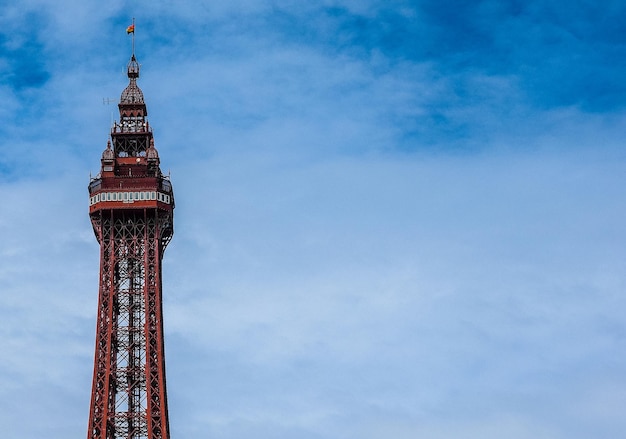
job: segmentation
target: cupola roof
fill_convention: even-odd
[[[129,84],[122,92],[120,100],[120,104],[144,104],[144,99],[142,91],[137,84],[136,81],[139,76],[139,64],[136,59],[134,54],[133,54],[127,66],[127,73],[129,80]]]

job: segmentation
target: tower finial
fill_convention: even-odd
[[[129,80],[129,84],[122,93],[120,101],[120,105],[130,104],[135,105],[143,105],[143,117],[147,114],[144,103],[142,90],[137,85],[136,81],[139,77],[140,67],[135,55],[134,39],[135,29],[135,19],[134,17],[131,25],[127,27],[127,34],[132,34],[132,54],[127,66],[127,73]]]
[[[133,17],[132,23],[127,29],[127,34],[132,34],[132,53],[131,58],[127,66],[127,73],[130,80],[131,78],[131,82],[139,77],[139,64],[136,59],[135,54],[135,18]]]

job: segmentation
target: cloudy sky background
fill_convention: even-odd
[[[625,317],[626,169],[626,8],[621,1],[372,1],[126,1],[0,1],[0,429],[2,437],[26,439],[85,437],[92,375],[99,255],[87,213],[89,173],[97,173],[121,92],[131,45],[125,29],[136,16],[136,53],[142,67],[140,80],[163,169],[171,172],[176,196],[175,235],[164,258],[164,297],[171,438],[430,439],[563,438],[620,437],[626,427],[626,322]]]

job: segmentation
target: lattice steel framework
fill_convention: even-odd
[[[165,375],[161,274],[161,265],[163,253],[173,234],[173,218],[174,200],[170,179],[162,174],[159,166],[160,162],[146,117],[147,112],[142,93],[136,83],[139,73],[139,66],[133,54],[128,65],[129,86],[122,92],[119,106],[120,122],[115,122],[111,131],[111,139],[102,155],[101,173],[89,183],[90,215],[95,234],[100,244],[100,276],[93,383],[87,439],[169,439],[169,431]]]

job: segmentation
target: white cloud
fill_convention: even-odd
[[[170,263],[183,265],[195,275],[183,282],[185,293],[177,292],[179,269],[170,283],[168,330],[196,350],[196,374],[209,374],[217,355],[230,359],[234,371],[228,381],[241,379],[239,370],[255,369],[273,383],[272,369],[293,373],[303,367],[301,375],[278,389],[266,390],[266,382],[248,378],[248,385],[274,400],[303,392],[331,412],[354,411],[363,404],[375,404],[383,410],[414,414],[427,410],[443,411],[452,418],[452,406],[465,411],[477,392],[484,394],[479,416],[506,417],[509,411],[531,416],[534,397],[558,398],[573,377],[580,378],[579,365],[609,354],[621,344],[617,334],[603,330],[601,321],[619,322],[619,315],[608,316],[607,310],[620,308],[616,278],[621,262],[614,259],[611,241],[590,239],[582,232],[597,228],[602,236],[619,236],[619,212],[611,223],[582,206],[593,205],[594,213],[621,209],[616,199],[618,172],[607,172],[611,164],[591,170],[584,165],[589,158],[546,152],[499,157],[429,158],[418,160],[343,159],[280,171],[270,164],[230,155],[197,165],[214,176],[206,180],[200,170],[181,177],[182,187],[207,187],[206,202],[195,203],[191,190],[179,192],[183,225],[177,237],[182,243],[198,239],[193,262],[173,247]],[[511,434],[523,435],[527,428],[551,431],[550,423],[528,427],[510,425]],[[351,396],[338,402],[333,396],[335,388],[343,388]],[[345,428],[354,436],[358,415]],[[307,379],[316,382],[315,391],[306,385]],[[308,406],[291,416],[305,416]],[[215,383],[210,378],[202,395]],[[521,401],[514,406],[505,395]],[[583,246],[586,253],[572,251]]]

